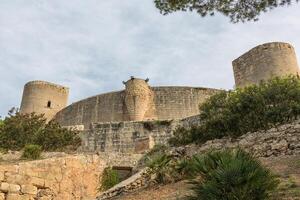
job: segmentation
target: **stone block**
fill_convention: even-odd
[[[31,177],[28,183],[40,188],[43,188],[45,184],[45,180],[40,178],[35,177]]]
[[[21,188],[21,192],[25,194],[27,194],[36,195],[37,193],[37,187],[36,187],[32,185],[22,185]]]
[[[8,192],[11,193],[19,193],[21,188],[20,185],[14,184],[9,184],[9,188]]]
[[[5,194],[4,193],[0,193],[0,200],[5,200]]]
[[[0,186],[0,190],[3,192],[8,192],[9,190],[9,183],[3,182],[2,182]]]
[[[6,199],[7,200],[34,200],[34,198],[32,196],[28,195],[16,194],[8,193]]]
[[[4,181],[5,179],[4,172],[0,171],[0,181]]]

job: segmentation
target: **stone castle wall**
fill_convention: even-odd
[[[84,131],[82,135],[83,144],[81,149],[86,152],[111,152],[134,153],[142,153],[150,149],[156,144],[167,144],[168,139],[173,135],[173,131],[178,127],[183,127],[188,128],[200,124],[199,115],[179,120],[151,121],[129,122],[131,121],[123,122],[97,123],[92,124],[89,129]]]
[[[27,83],[24,87],[22,100],[20,110],[21,113],[29,113],[34,112],[38,114],[45,114],[46,119],[50,120],[54,117],[56,113],[62,109],[67,105],[69,89],[63,86],[58,85],[50,83],[43,81],[33,81]]]
[[[125,95],[125,91],[121,91],[117,92],[114,92],[98,95],[72,104],[58,113],[55,118],[61,125],[68,126],[83,125],[85,129],[89,129],[90,123],[97,123],[129,121],[131,120],[128,113],[126,105],[124,101]],[[180,119],[199,114],[199,104],[205,101],[205,99],[219,91],[215,89],[184,87],[151,87],[153,94],[153,104],[145,115],[145,119],[155,119],[159,120],[176,119]]]
[[[269,79],[274,76],[283,76],[291,74],[295,74],[299,73],[298,65],[294,48],[288,43],[276,42],[260,45],[252,49],[232,62],[236,86],[237,87],[243,87],[250,84],[258,84],[260,81]]]

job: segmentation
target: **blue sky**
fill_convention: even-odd
[[[231,61],[256,45],[272,41],[282,41],[291,43],[300,56],[300,5],[294,5],[288,8],[279,8],[262,15],[259,21],[242,24],[230,24],[229,19],[219,15],[212,17],[202,18],[194,13],[178,13],[166,16],[161,16],[151,0],[146,1],[136,0],[50,0],[0,0],[0,115],[4,116],[11,107],[19,107],[22,95],[23,85],[30,80],[44,80],[64,85],[70,87],[70,96],[69,103],[97,94],[110,91],[123,89],[122,81],[127,79],[132,75],[143,78],[150,77],[150,85],[182,85],[208,87],[229,89],[233,87],[234,83]]]

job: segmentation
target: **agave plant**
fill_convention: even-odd
[[[194,196],[187,197],[191,200],[262,200],[269,199],[272,193],[276,190],[278,183],[277,178],[267,169],[262,166],[260,162],[256,160],[250,155],[239,149],[237,150],[228,150],[217,152],[211,152],[204,156],[195,156],[193,160],[195,169],[200,178],[191,182],[193,185]]]

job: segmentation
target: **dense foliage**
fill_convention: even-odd
[[[63,128],[54,121],[47,123],[43,115],[38,115],[33,113],[29,114],[22,114],[15,110],[11,110],[8,116],[3,121],[3,123],[0,127],[0,148],[14,150],[20,150],[28,144],[33,144],[40,145],[43,150],[62,150],[68,147],[77,148],[80,144],[80,139],[77,132]]]
[[[99,189],[100,191],[104,191],[109,189],[120,182],[120,179],[118,173],[110,167],[108,167],[104,169],[101,180],[101,185]]]
[[[300,114],[300,78],[293,76],[282,78],[274,78],[258,85],[254,85],[228,92],[221,92],[213,96],[200,106],[200,119],[202,123],[199,127],[188,130],[178,130],[170,141],[171,145],[178,145],[187,144],[193,142],[203,143],[209,140],[220,138],[227,136],[234,138],[246,133],[261,130],[265,130],[270,128],[299,118]]]
[[[37,159],[41,157],[42,149],[42,147],[38,145],[34,145],[30,144],[28,146],[27,144],[24,148],[22,156],[23,159],[28,159],[33,160]]]
[[[230,0],[154,0],[155,5],[160,11],[164,15],[178,11],[196,11],[200,16],[204,17],[208,15],[212,16],[216,13],[220,13],[230,18],[232,22],[237,23],[235,22],[256,21],[261,13],[266,12],[277,7],[282,6],[291,5],[293,0],[236,0],[238,1]],[[293,2],[299,2],[296,0]]]
[[[255,160],[253,157],[241,150],[231,151],[228,150],[220,152],[211,152],[204,156],[195,156],[193,164],[194,164],[195,173],[201,177],[192,181],[193,187],[194,195],[188,199],[193,200],[231,200],[235,199],[244,200],[264,200],[269,199],[276,189],[279,182],[273,174],[267,169],[262,166],[259,161]]]

